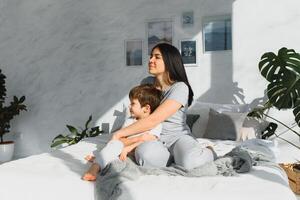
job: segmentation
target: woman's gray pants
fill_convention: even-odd
[[[203,148],[196,139],[189,135],[183,135],[173,144],[168,148],[160,141],[151,141],[145,142],[140,145],[136,148],[135,155],[136,161],[139,165],[149,167],[164,167],[168,165],[172,160],[176,164],[181,166],[187,169],[191,169],[202,165],[206,163],[214,160],[214,155],[213,151],[207,148]]]

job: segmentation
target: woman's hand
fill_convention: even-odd
[[[150,141],[157,140],[157,137],[155,135],[148,133],[150,132],[145,132],[142,136],[142,140],[145,141]]]
[[[120,140],[118,139],[122,138],[121,134],[118,130],[117,132],[113,133],[113,135],[111,139],[112,140]]]

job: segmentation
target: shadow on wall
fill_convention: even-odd
[[[210,88],[197,99],[198,101],[205,102],[215,103],[234,104],[245,104],[245,98],[243,89],[238,86],[238,82],[234,82],[233,79],[232,52],[228,50],[226,51],[216,52],[212,52],[205,56],[210,56],[211,70],[210,84]]]
[[[202,28],[201,32],[205,34],[203,44],[204,49],[210,50],[205,52],[204,53],[203,58],[209,60],[211,72],[210,83],[210,88],[197,99],[199,101],[213,103],[236,104],[245,104],[245,98],[243,89],[238,86],[238,82],[233,82],[233,61],[232,40],[232,32],[228,31],[233,26],[229,25],[227,21],[224,22],[224,27],[221,26],[221,21],[215,22],[209,24],[207,29]]]

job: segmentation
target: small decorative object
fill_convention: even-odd
[[[6,92],[5,79],[6,77],[2,72],[0,68],[0,163],[9,161],[12,159],[14,150],[14,142],[12,141],[4,141],[4,138],[3,138],[5,134],[10,132],[10,121],[23,110],[26,110],[26,105],[22,104],[25,100],[25,95],[20,98],[19,98],[15,96],[13,97],[13,101],[7,106],[3,105],[5,104]]]
[[[259,70],[261,74],[269,83],[267,87],[267,93],[268,101],[263,105],[254,109],[249,115],[254,117],[261,118],[266,117],[271,119],[286,127],[288,129],[300,137],[300,133],[297,132],[291,128],[275,118],[268,115],[266,111],[273,107],[279,110],[284,109],[293,109],[293,115],[294,113],[296,124],[300,127],[300,63],[300,54],[296,52],[292,49],[288,49],[284,47],[278,51],[278,55],[272,52],[268,52],[263,54],[259,63]],[[270,125],[267,129],[267,136],[275,135],[277,137],[285,141],[299,149],[300,147],[293,143],[281,137],[277,134],[275,132],[278,125],[275,123],[270,123]]]
[[[143,41],[141,40],[126,40],[125,43],[125,52],[126,62],[126,66],[142,66],[143,64]]]
[[[182,26],[185,27],[189,27],[193,26],[194,22],[194,16],[193,11],[189,11],[187,12],[183,12],[182,15]]]
[[[150,55],[152,48],[157,44],[163,42],[167,43],[172,44],[173,32],[172,25],[172,21],[167,19],[165,20],[153,21],[149,22],[147,27],[148,29],[148,55]]]
[[[66,135],[63,135],[61,134],[55,137],[52,141],[51,147],[53,147],[51,148],[67,143],[65,144],[72,145],[77,143],[81,140],[87,137],[94,137],[104,132],[101,130],[99,130],[99,126],[89,128],[89,124],[92,120],[92,116],[89,116],[89,117],[86,123],[85,124],[85,128],[78,128],[81,129],[80,131],[73,126],[70,125],[66,125],[66,126],[71,133]]]
[[[293,192],[299,195],[300,193],[300,163],[285,164],[281,163],[280,165],[285,171],[288,176],[290,188],[291,188]]]
[[[197,64],[196,43],[196,41],[194,40],[181,40],[180,43],[180,50],[183,62],[185,66],[192,66]]]

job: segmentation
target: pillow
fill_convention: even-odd
[[[198,138],[200,138],[204,135],[208,121],[209,115],[209,109],[211,108],[219,112],[246,112],[248,108],[248,104],[241,104],[243,105],[237,104],[220,104],[206,103],[198,101],[194,101],[192,105],[190,107],[188,111],[188,114],[199,114],[200,118],[194,123],[191,130],[193,135]]]
[[[190,130],[192,130],[193,125],[200,116],[199,114],[187,114],[186,123],[186,124],[189,126]]]
[[[213,109],[210,109],[208,122],[205,133],[203,137],[206,138],[210,139],[229,140],[238,140],[242,137],[240,135],[242,126],[245,118],[246,118],[247,114],[248,113],[238,113],[226,112],[220,113]]]

